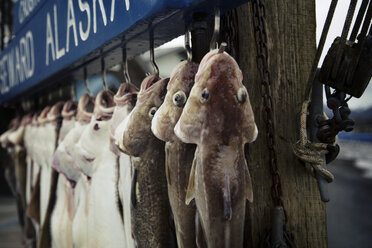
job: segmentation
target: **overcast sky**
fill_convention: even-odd
[[[322,56],[320,61],[322,62],[327,52],[335,37],[341,36],[342,29],[347,12],[350,0],[339,0],[328,35],[323,52]],[[331,0],[316,0],[317,24],[317,41],[319,41],[323,26],[326,18]],[[367,88],[365,92],[361,98],[353,98],[349,101],[349,105],[352,109],[363,108],[367,108],[372,106],[372,82]],[[167,48],[177,46],[183,46],[184,42],[183,36],[177,38],[170,42],[161,46]],[[361,1],[359,1],[354,15],[354,20],[355,20]]]
[[[322,61],[327,52],[335,37],[340,36],[343,28],[344,22],[349,6],[350,0],[339,0],[328,35],[328,36],[323,52],[321,60]],[[319,41],[322,30],[326,17],[331,0],[316,0],[317,22],[317,41]],[[361,98],[353,98],[349,101],[349,105],[352,109],[372,107],[372,83],[370,83],[366,90]],[[358,1],[357,7],[354,16],[354,21],[355,19],[360,5],[362,1]]]

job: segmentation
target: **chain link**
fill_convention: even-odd
[[[238,51],[237,51],[239,46],[238,39],[238,26],[237,11],[238,10],[234,9],[230,11],[227,11],[221,18],[221,28],[220,43],[222,42],[226,42],[227,44],[226,52],[230,54],[238,63],[239,61],[238,55],[239,55]]]
[[[282,195],[281,179],[280,176],[277,159],[274,118],[273,101],[270,85],[271,85],[271,81],[268,63],[268,51],[266,25],[266,12],[265,7],[261,0],[252,0],[251,5],[253,14],[252,17],[257,53],[257,65],[261,78],[261,95],[263,99],[264,112],[264,120],[266,128],[266,139],[269,155],[269,167],[272,180],[271,195],[275,207],[281,207],[284,215],[283,232],[283,236],[277,240],[271,240],[270,234],[266,235],[270,240],[267,240],[265,247],[270,247],[293,248],[295,247],[293,235],[286,230],[286,223],[288,219],[287,213],[284,206]],[[279,230],[271,230],[272,234]]]
[[[254,33],[257,51],[257,64],[261,79],[261,95],[263,99],[264,113],[265,111],[264,118],[266,129],[266,140],[269,153],[269,159],[270,171],[272,178],[272,182],[271,195],[274,202],[275,206],[282,206],[284,210],[285,218],[287,222],[287,214],[284,208],[280,175],[278,167],[276,150],[275,131],[273,111],[273,102],[270,85],[271,85],[270,73],[268,67],[268,49],[267,44],[266,19],[266,14],[265,7],[261,0],[252,0],[251,4],[253,15],[252,17],[254,29]]]

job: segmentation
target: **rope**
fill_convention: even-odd
[[[324,155],[328,153],[327,144],[323,143],[314,143],[310,142],[307,138],[307,130],[306,125],[307,121],[308,109],[310,102],[311,101],[307,100],[303,103],[302,107],[300,121],[300,139],[294,144],[292,148],[294,153],[299,159],[312,166],[313,169],[324,177],[329,183],[333,181],[334,177],[332,173],[326,169],[321,166],[325,163]]]

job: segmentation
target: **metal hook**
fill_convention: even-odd
[[[151,28],[150,35],[150,60],[154,70],[154,75],[155,73],[156,78],[159,78],[159,69],[155,61],[154,52],[154,42],[153,31]]]
[[[85,67],[84,69],[84,82],[85,88],[89,96],[92,96],[92,93],[89,88],[88,85],[87,69]],[[74,93],[75,99],[76,97],[75,93],[74,88],[72,83],[72,88],[71,88]]]
[[[192,61],[192,51],[190,45],[190,28],[189,24],[186,24],[185,31],[185,48],[187,55],[187,61],[190,62]]]
[[[124,45],[122,49],[123,61],[123,69],[124,79],[126,83],[131,84],[131,81],[128,69],[128,65],[127,58],[126,49]]]
[[[215,7],[214,14],[215,16],[214,31],[210,44],[210,50],[212,50],[218,48],[217,41],[220,31],[220,11],[219,7]]]
[[[102,77],[103,87],[104,91],[107,91],[106,75],[105,64],[104,57],[101,58],[101,63]]]
[[[222,42],[219,49],[218,53],[224,53],[225,48],[227,47],[227,43],[226,42]]]
[[[126,88],[128,89],[129,85],[133,86],[136,90],[139,90],[138,87],[131,82],[131,79],[129,74],[128,63],[126,49],[125,45],[124,44],[122,48],[123,62],[123,67],[124,79],[127,84]]]

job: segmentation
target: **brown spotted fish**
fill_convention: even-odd
[[[133,165],[135,168],[132,185],[132,227],[137,247],[149,247],[153,248],[168,247],[172,247],[171,241],[170,212],[165,171],[165,160],[164,147],[165,143],[154,136],[151,131],[151,120],[162,103],[166,92],[166,87],[169,79],[163,79],[156,81],[158,77],[150,76],[143,80],[140,91],[137,97],[137,101],[136,105],[129,115],[124,121],[123,135],[119,142],[119,146],[122,151],[133,157]]]
[[[194,198],[201,221],[202,227],[207,244],[209,248],[222,247],[243,247],[243,238],[246,200],[252,201],[253,197],[251,181],[244,155],[244,144],[255,141],[257,134],[257,128],[255,124],[253,113],[246,88],[242,85],[242,74],[238,65],[233,58],[226,53],[213,50],[203,58],[195,78],[195,83],[179,120],[175,127],[175,133],[183,142],[197,144],[197,151],[195,155],[195,161],[191,170],[186,199],[187,205]]]
[[[191,167],[194,157],[196,145],[190,144],[186,144],[179,140],[174,132],[174,128],[181,114],[194,82],[195,75],[198,68],[198,64],[191,62],[183,61],[173,71],[167,87],[167,93],[164,102],[155,114],[151,127],[153,132],[156,137],[166,142],[165,150],[166,154],[166,173],[168,185],[168,193],[171,207],[174,218],[178,247],[181,248],[196,247],[195,226],[195,215],[196,211],[195,204],[186,205],[185,200]]]

